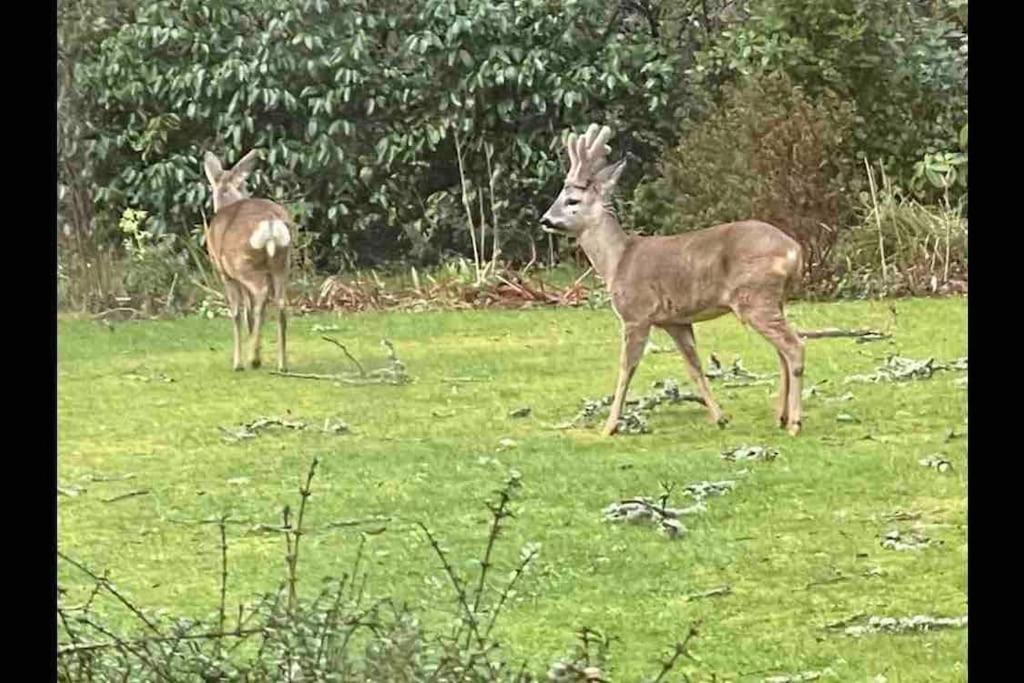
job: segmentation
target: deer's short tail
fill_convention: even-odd
[[[269,257],[273,257],[278,249],[289,246],[291,239],[287,224],[283,221],[278,219],[267,219],[259,222],[249,241],[250,246],[255,249],[264,249]]]

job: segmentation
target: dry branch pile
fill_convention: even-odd
[[[370,279],[359,277],[354,279],[331,276],[325,279],[316,298],[308,297],[296,303],[303,310],[359,311],[378,310],[429,310],[433,309],[524,308],[539,306],[555,306],[572,307],[586,304],[591,294],[591,288],[584,284],[585,274],[570,285],[562,288],[549,285],[538,278],[529,279],[521,273],[506,270],[502,272],[493,272],[480,281],[455,278],[445,280],[428,277],[426,284],[415,278],[415,284],[390,286],[375,276]]]

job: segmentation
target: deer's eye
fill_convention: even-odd
[[[576,198],[570,198],[566,200],[567,205],[571,206],[576,205],[580,203],[580,200]]]

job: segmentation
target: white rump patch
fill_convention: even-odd
[[[287,226],[283,221],[276,219],[259,221],[248,242],[253,249],[267,249],[271,254],[275,248],[282,248],[290,245],[290,233]],[[269,246],[271,242],[274,246]]]

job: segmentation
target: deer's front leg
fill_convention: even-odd
[[[683,357],[688,372],[693,382],[696,386],[707,407],[711,421],[724,428],[728,421],[712,394],[701,364],[696,348],[695,338],[692,324],[664,325],[665,331],[673,338]]]
[[[605,436],[611,436],[616,432],[629,385],[641,358],[649,336],[650,326],[638,324],[624,324],[618,381],[609,416],[602,433]]]

